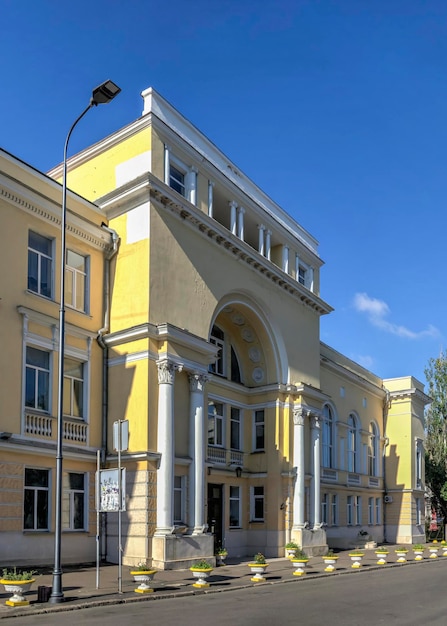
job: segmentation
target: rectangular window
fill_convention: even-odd
[[[224,404],[211,402],[208,408],[208,445],[223,446],[223,426]]]
[[[306,286],[307,271],[306,270],[303,266],[300,265],[299,267],[298,274],[298,282],[303,285]]]
[[[264,486],[257,486],[252,488],[251,517],[252,521],[264,521]]]
[[[185,524],[184,505],[185,498],[184,495],[184,476],[174,476],[174,524]]]
[[[185,173],[181,171],[176,167],[170,163],[169,170],[169,186],[183,196],[185,196]]]
[[[215,362],[210,364],[209,369],[210,372],[223,376],[225,375],[225,362],[224,353],[225,343],[224,341],[225,337],[224,333],[221,329],[216,326],[213,326],[210,338],[210,343],[216,345],[218,350]]]
[[[368,501],[368,524],[370,525],[374,524],[374,498],[369,496]]]
[[[229,523],[230,527],[241,527],[241,508],[240,487],[236,486],[230,486],[229,509],[230,507],[230,519]]]
[[[322,497],[321,508],[321,522],[325,524],[328,524],[328,498],[329,500],[328,494],[324,493]]]
[[[25,393],[25,406],[31,408],[49,412],[49,392],[50,370],[50,353],[28,346],[26,346],[26,353]]]
[[[80,311],[87,312],[87,279],[88,259],[85,257],[71,250],[67,250],[65,276],[65,293],[66,305]]]
[[[379,497],[375,499],[375,522],[378,526],[382,523],[382,519],[381,512],[382,501],[380,497]]]
[[[26,468],[25,471],[24,496],[24,530],[49,530],[49,470]]]
[[[354,520],[356,525],[361,525],[362,523],[362,507],[361,496],[354,496]]]
[[[423,452],[422,441],[419,439],[416,440],[415,453],[416,479],[416,489],[422,489],[422,478],[423,456]]]
[[[230,429],[231,449],[236,450],[241,450],[241,421],[240,410],[239,408],[231,407]]]
[[[421,502],[421,498],[417,498],[415,499],[416,511],[416,523],[417,525],[421,525],[423,524],[423,520]]]
[[[53,253],[53,245],[52,240],[29,230],[28,245],[28,278],[27,285],[29,290],[40,295],[50,298],[52,297]]]
[[[85,473],[64,472],[63,481],[62,523],[64,530],[85,530]]]
[[[338,495],[336,494],[332,494],[331,499],[331,524],[334,526],[338,524]]]
[[[254,450],[256,451],[265,450],[265,422],[264,409],[254,411]]]
[[[84,392],[84,383],[83,376],[84,368],[83,363],[65,357],[64,362],[64,396],[63,411],[64,415],[77,418],[84,418],[84,412],[83,408],[84,402],[83,396]]]
[[[351,495],[347,496],[347,525],[353,525],[354,514],[353,507],[353,497],[354,496]]]

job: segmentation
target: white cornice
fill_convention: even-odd
[[[190,349],[211,359],[215,360],[218,348],[214,345],[201,338],[194,335],[185,329],[181,329],[167,323],[156,325],[148,323],[144,323],[136,326],[111,333],[103,336],[105,344],[110,347],[144,339],[149,339],[167,341],[174,343]]]
[[[397,400],[399,401],[410,400],[414,398],[421,402],[424,405],[431,404],[432,400],[429,396],[419,389],[414,387],[413,388],[391,391],[389,393],[391,400]]]
[[[386,391],[382,385],[382,387],[368,379],[360,373],[355,372],[347,367],[330,359],[324,355],[320,355],[320,359],[321,367],[324,367],[336,373],[341,377],[367,391],[376,397],[382,399],[386,397]]]
[[[33,215],[54,226],[61,228],[61,207],[59,203],[34,191],[20,181],[14,180],[0,172],[0,199],[21,210]],[[109,247],[109,237],[101,227],[81,217],[74,211],[67,208],[67,233],[79,239],[86,241],[90,245],[98,249],[104,250]],[[94,205],[88,204],[88,208],[96,215],[99,221],[105,219],[104,214]],[[80,198],[69,192],[68,197],[70,205],[75,207],[75,199]],[[48,185],[58,183],[48,180]],[[88,201],[82,201],[83,205]],[[70,202],[71,197],[74,202]]]

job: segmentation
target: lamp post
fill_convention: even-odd
[[[107,80],[93,90],[89,105],[85,109],[72,125],[67,135],[64,146],[63,163],[62,207],[61,228],[60,291],[59,332],[58,394],[57,431],[56,474],[55,540],[54,545],[54,564],[52,586],[52,591],[49,599],[49,603],[60,603],[64,601],[62,585],[61,554],[62,515],[62,465],[63,457],[62,453],[63,445],[63,412],[65,327],[65,267],[66,245],[66,215],[67,209],[66,205],[67,191],[67,148],[72,133],[77,124],[92,107],[101,104],[110,102],[121,90],[113,81]]]

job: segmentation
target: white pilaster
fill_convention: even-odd
[[[304,437],[304,433],[305,413],[302,408],[296,408],[293,412],[293,421],[294,425],[293,440],[293,463],[296,473],[296,478],[294,486],[293,503],[293,519],[292,523],[294,529],[300,529],[304,528],[305,518],[304,519],[305,485],[305,466]]]
[[[205,516],[204,512],[205,500],[205,434],[204,411],[204,386],[209,377],[195,373],[189,375],[190,391],[190,456],[192,460],[189,470],[189,526],[193,528],[193,534],[200,534],[204,532],[205,528]]]
[[[282,268],[284,272],[288,273],[289,271],[289,248],[287,245],[283,245],[282,252]]]
[[[259,233],[258,246],[258,250],[260,254],[264,256],[264,237],[265,227],[263,224],[259,224],[258,227]]]
[[[213,194],[214,182],[209,180],[208,183],[208,213],[209,217],[213,217]]]
[[[239,207],[237,213],[237,218],[238,222],[237,227],[237,235],[243,242],[244,240],[244,218],[245,210],[243,207]]]
[[[300,262],[299,255],[297,254],[295,254],[295,277],[296,281],[299,281],[299,270]]]
[[[166,143],[164,146],[164,181],[166,185],[170,185],[170,149],[169,147]]]
[[[237,204],[234,200],[229,202],[230,210],[230,230],[233,235],[237,235],[237,222],[236,218]]]
[[[312,468],[311,491],[310,495],[311,499],[311,512],[313,516],[313,528],[318,530],[321,526],[321,516],[320,512],[321,502],[321,490],[320,483],[321,475],[320,442],[320,416],[312,413],[311,420],[311,441],[312,463]]]
[[[272,231],[268,230],[266,231],[265,244],[265,255],[268,260],[271,260],[271,239]]]
[[[158,421],[157,448],[161,456],[160,464],[157,474],[157,496],[156,535],[164,535],[171,534],[173,529],[173,490],[174,468],[174,382],[176,365],[166,359],[157,361],[159,390],[158,395]]]

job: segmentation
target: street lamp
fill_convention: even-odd
[[[110,102],[121,90],[113,81],[107,80],[93,90],[89,105],[85,109],[72,125],[67,135],[64,147],[63,164],[62,206],[61,229],[60,291],[59,332],[58,394],[57,431],[56,476],[55,538],[54,547],[54,562],[52,590],[49,600],[50,603],[60,603],[64,601],[62,585],[61,555],[62,513],[62,472],[63,414],[64,368],[65,328],[65,268],[66,246],[66,206],[67,188],[66,184],[67,174],[67,151],[69,140],[74,129],[78,123],[93,106]]]

